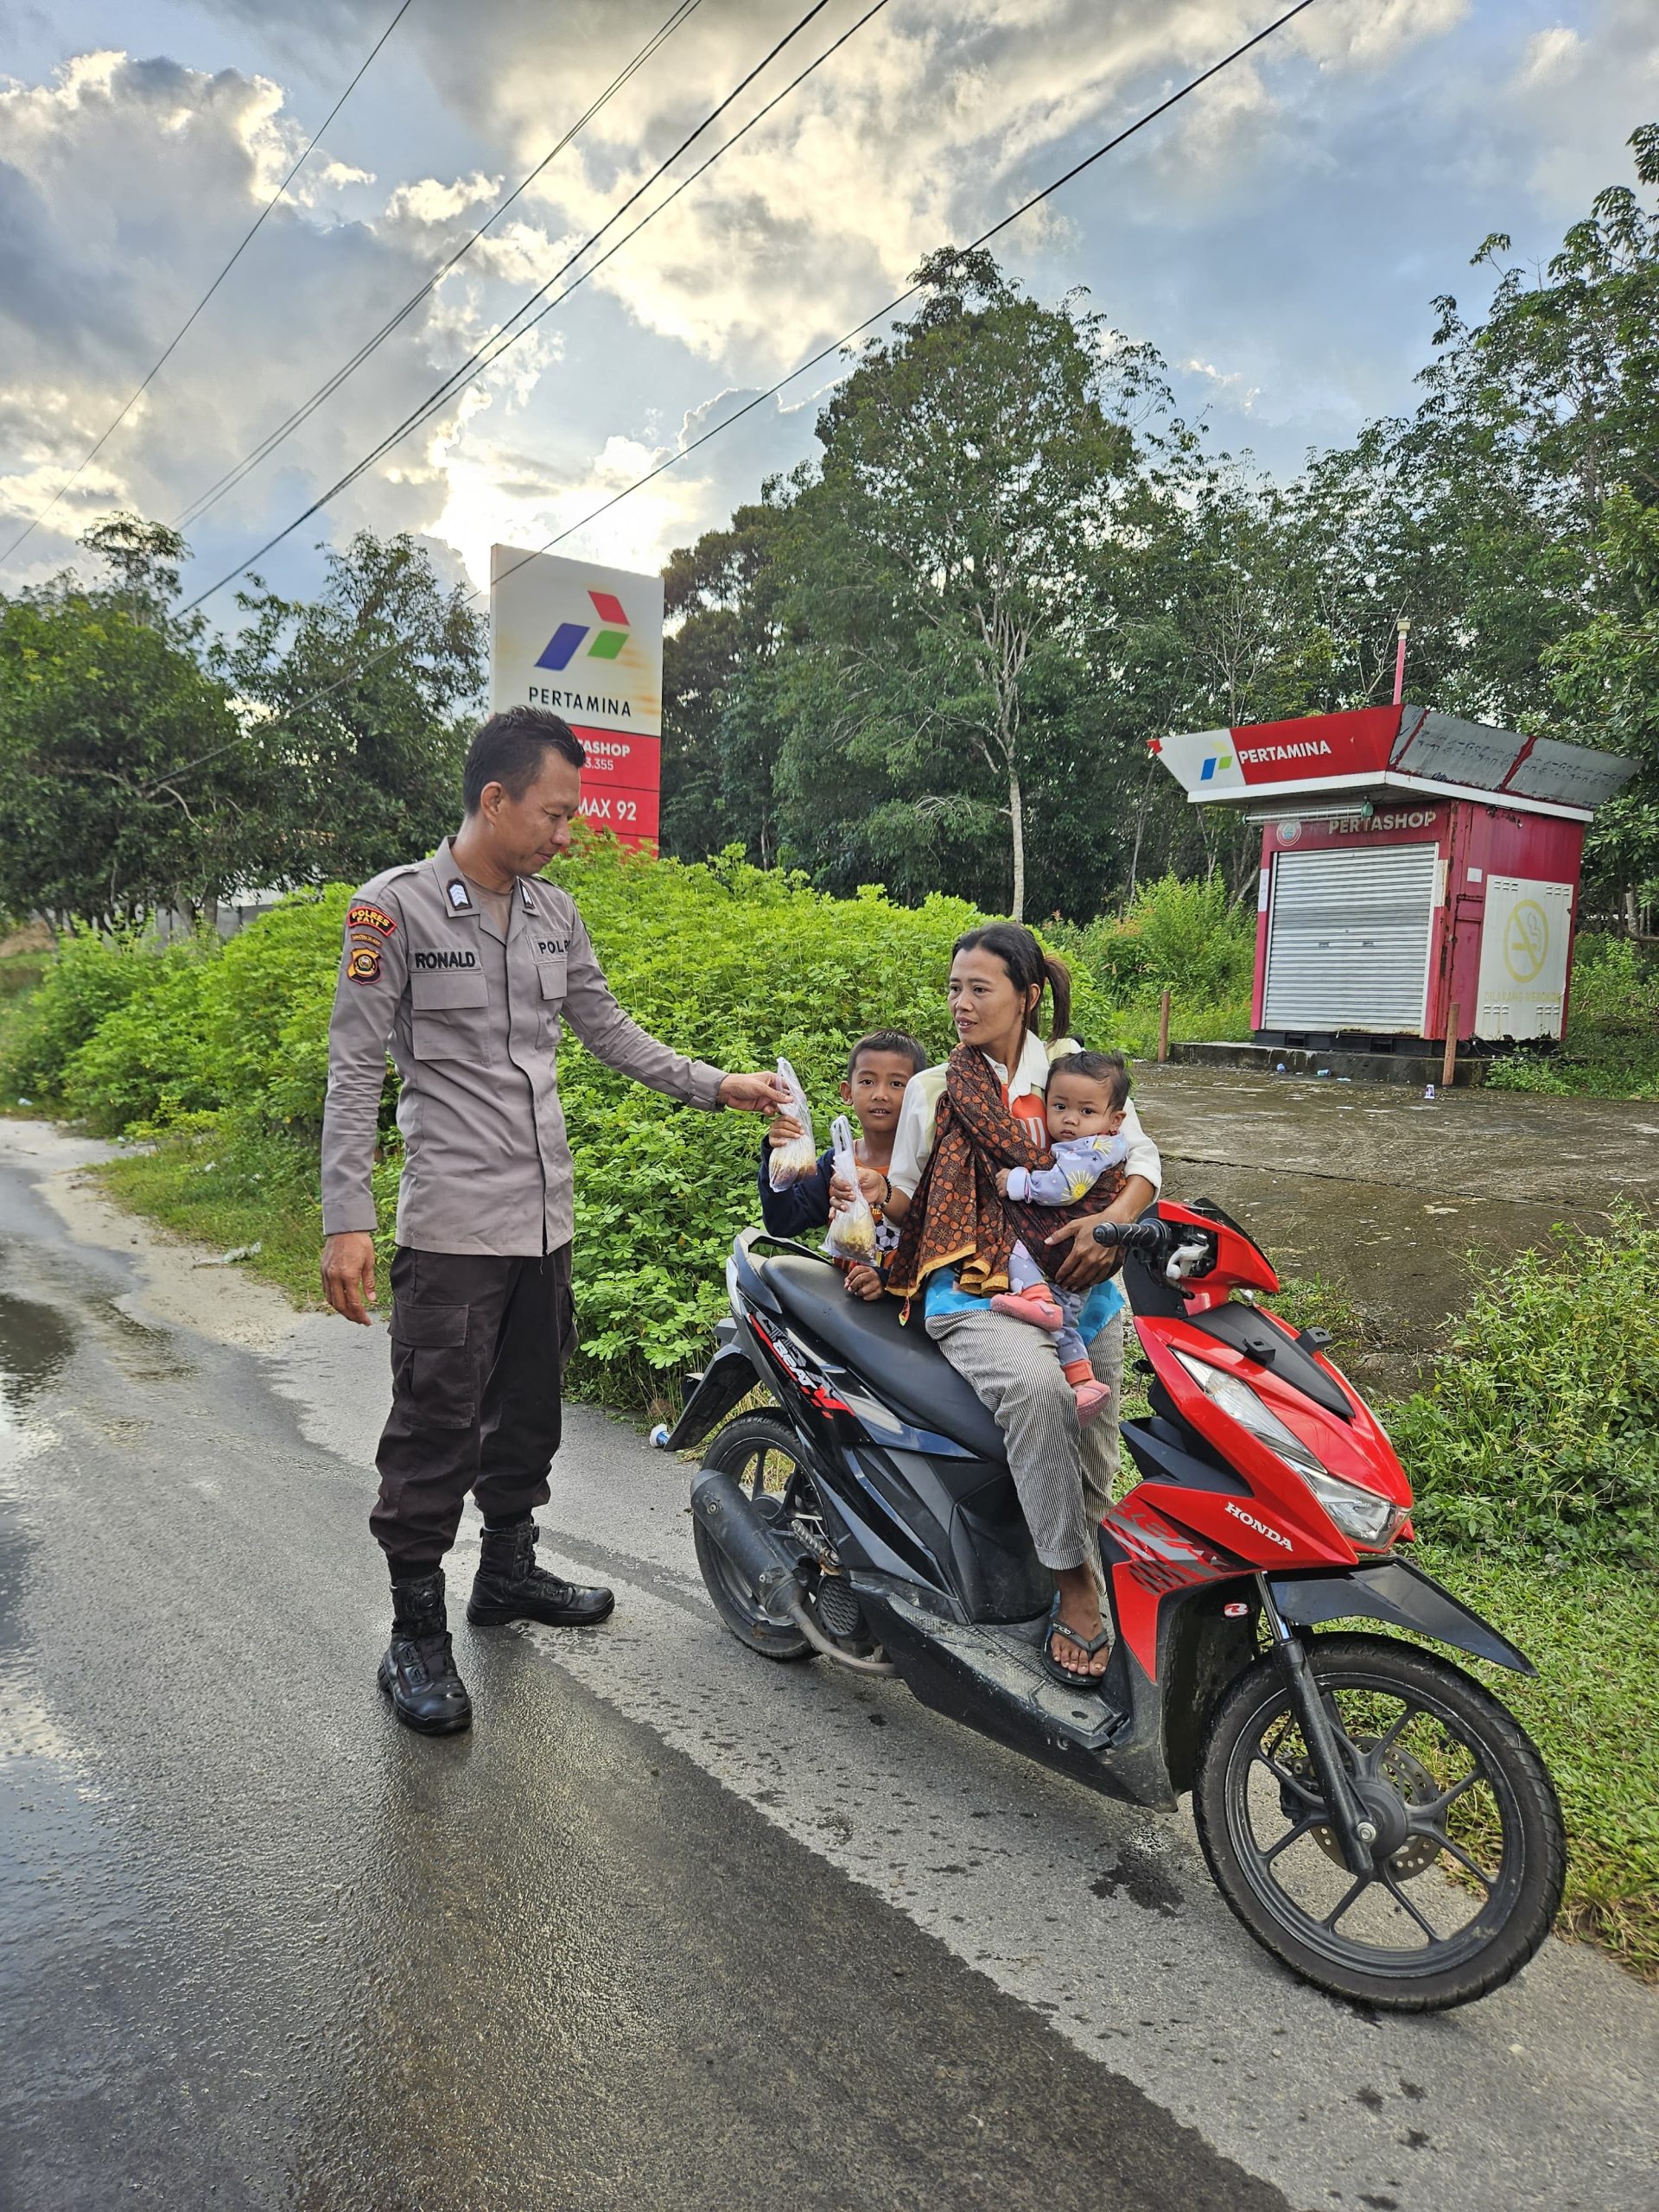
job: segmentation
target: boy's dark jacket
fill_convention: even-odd
[[[759,1168],[759,1186],[763,1222],[767,1231],[774,1236],[798,1239],[810,1230],[827,1228],[830,1218],[830,1186],[834,1168],[831,1148],[821,1153],[813,1173],[780,1192],[772,1189],[769,1183],[770,1143],[763,1143]]]

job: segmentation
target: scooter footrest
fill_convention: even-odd
[[[1060,1732],[1080,1748],[1093,1751],[1109,1750],[1128,1732],[1131,1720],[1097,1691],[1072,1691],[1050,1679],[1040,1665],[1042,1621],[1014,1627],[947,1623],[890,1592],[887,1602],[923,1625],[931,1642],[976,1675],[995,1698],[1025,1707],[1033,1721]]]

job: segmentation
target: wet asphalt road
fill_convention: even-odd
[[[465,1665],[489,1722],[469,1738],[423,1743],[389,1724],[370,1683],[384,1588],[364,1535],[362,1472],[308,1444],[245,1355],[143,1327],[114,1304],[129,1271],[61,1244],[50,1218],[10,1179],[0,1196],[1,1329],[10,1444],[0,1528],[0,1659],[9,1741],[0,1821],[6,1888],[0,1980],[9,2055],[0,2093],[0,2205],[42,2212],[119,2205],[361,2207],[378,2212],[588,2204],[861,2207],[933,2203],[1270,2208],[1285,2202],[957,1961],[891,1906],[823,1864],[639,1725],[620,1718],[513,1636],[465,1638]]]
[[[563,2206],[1218,2208],[1651,2207],[1659,2004],[1587,1955],[1555,1944],[1516,1986],[1473,2011],[1432,2022],[1368,2021],[1290,1982],[1238,1932],[1207,1885],[1182,1825],[1093,1800],[917,1708],[899,1688],[753,1659],[718,1630],[692,1572],[679,1471],[594,1414],[574,1418],[550,1543],[574,1568],[614,1565],[619,1618],[597,1635],[460,1631],[457,1646],[481,1717],[472,1737],[425,1743],[390,1723],[372,1682],[385,1615],[364,1465],[385,1398],[384,1338],[308,1319],[257,1353],[154,1319],[134,1233],[73,1243],[37,1187],[41,1169],[75,1156],[41,1132],[24,1162],[0,1160],[0,2212],[99,2212],[103,2206],[279,2206],[327,2212],[507,2212]]]

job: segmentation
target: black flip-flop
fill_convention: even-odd
[[[1072,1672],[1054,1658],[1051,1646],[1057,1630],[1090,1658],[1111,1643],[1112,1630],[1103,1623],[1101,1632],[1091,1640],[1082,1637],[1058,1619],[1061,1599],[1058,1592],[1047,1618],[1039,1655],[1040,1663],[1048,1677],[1061,1686],[1075,1691],[1099,1693],[1103,1688],[1103,1675]]]

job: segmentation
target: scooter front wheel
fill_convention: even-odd
[[[1368,1872],[1357,1877],[1344,1863],[1281,1668],[1270,1656],[1254,1664],[1222,1698],[1207,1731],[1193,1796],[1198,1834],[1213,1876],[1233,1911],[1258,1942],[1310,1982],[1365,2005],[1398,2011],[1443,2010],[1485,1995],[1516,1974],[1543,1942],[1561,1899],[1567,1848],[1559,1802],[1537,1751],[1513,1716],[1473,1678],[1439,1656],[1381,1637],[1341,1634],[1313,1638],[1310,1663],[1357,1795],[1376,1834]]]

